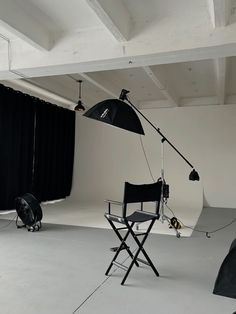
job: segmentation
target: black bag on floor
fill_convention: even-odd
[[[215,294],[233,298],[236,298],[236,238],[232,243],[228,254],[224,260],[220,268],[215,284],[213,292]]]
[[[25,227],[30,231],[38,231],[41,227],[42,226],[41,221],[43,216],[42,211],[42,210],[38,201],[32,194],[28,193],[27,193],[22,196],[15,199],[16,208],[17,216],[16,222],[17,228],[20,228]],[[19,225],[18,220],[19,217],[23,223],[23,225]]]

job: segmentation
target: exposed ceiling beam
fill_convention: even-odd
[[[105,87],[99,83],[95,80],[93,79],[88,75],[84,73],[79,73],[80,76],[84,78],[84,79],[92,84],[96,87],[108,94],[110,96],[116,98],[118,98],[118,95],[114,94],[113,92],[109,90]]]
[[[16,1],[12,0],[0,0],[0,25],[4,27],[8,31],[29,44],[35,48],[45,51],[50,49],[50,35],[43,25],[38,22],[31,16],[26,13],[24,9],[19,6]]]
[[[225,103],[225,85],[227,73],[227,62],[226,58],[217,58],[219,59],[215,59],[216,78],[216,86],[217,90],[216,92],[218,97],[218,101],[220,105],[226,104]]]
[[[169,107],[173,108],[173,106],[170,106],[169,102],[167,101],[169,100],[157,100],[155,101],[141,101],[139,102],[139,106],[138,108],[142,110],[143,109],[149,109],[166,108],[171,108]]]
[[[235,56],[236,46],[236,23],[233,23],[224,28],[217,28],[214,32],[209,28],[202,30],[198,29],[194,36],[186,36],[176,28],[175,41],[179,43],[177,47],[171,43],[171,38],[163,39],[158,28],[154,28],[155,32],[150,34],[142,33],[139,40],[135,38],[121,45],[113,42],[106,30],[96,29],[88,34],[82,33],[78,38],[78,34],[72,33],[58,41],[56,46],[49,53],[26,48],[22,49],[22,44],[17,41],[12,43],[12,70],[16,70],[28,77],[34,77],[47,76],[77,73],[84,73],[107,70],[120,69],[171,63],[184,62],[196,60],[212,59],[230,56]],[[7,64],[3,64],[1,56],[4,55],[0,49],[0,80],[2,71],[6,72]],[[151,40],[155,34],[160,37],[160,41]]]
[[[217,96],[209,96],[207,97],[189,97],[181,98],[179,104],[180,102],[180,106],[201,106],[214,105],[218,105],[219,101]]]
[[[17,79],[20,77],[14,73],[13,73],[8,70],[4,71],[1,71],[1,80],[12,80]]]
[[[152,70],[149,66],[144,66],[143,69],[148,76],[153,82],[160,90],[161,92],[166,98],[169,102],[170,105],[174,106],[178,106],[178,100],[176,96],[177,95],[174,95],[173,91],[170,91],[162,81],[161,83],[161,80]]]
[[[229,22],[230,2],[230,0],[208,0],[208,6],[212,23],[212,24],[214,28],[227,26]]]
[[[129,14],[122,1],[118,0],[85,0],[88,5],[92,8],[102,23],[118,42],[124,42],[129,40],[129,36],[131,24],[131,20]]]
[[[218,97],[214,96],[210,96],[208,97],[193,97],[181,98],[179,101],[179,105],[180,107],[197,106],[205,106],[218,105]],[[155,101],[148,101],[140,102],[140,109],[148,109],[167,108],[172,107],[167,100],[159,100]],[[233,102],[231,103],[236,103],[234,102]]]

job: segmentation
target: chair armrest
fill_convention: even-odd
[[[114,205],[118,205],[122,206],[123,204],[123,202],[116,201],[112,200],[104,200],[105,203],[114,204]]]
[[[104,200],[104,202],[108,203],[108,213],[111,214],[111,204],[114,205],[124,206],[123,205],[123,203],[118,201],[108,200]]]

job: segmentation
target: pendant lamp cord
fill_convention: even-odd
[[[81,90],[82,80],[78,80],[79,84],[79,100],[81,100],[81,96],[82,88]]]

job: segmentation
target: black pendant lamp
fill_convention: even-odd
[[[76,106],[75,106],[74,110],[77,111],[85,111],[85,108],[82,103],[81,96],[81,85],[83,81],[81,80],[76,81],[79,83],[79,99]]]

